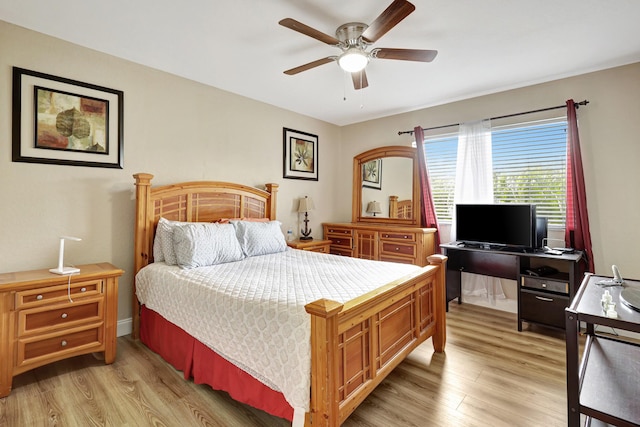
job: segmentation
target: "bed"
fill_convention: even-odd
[[[402,200],[398,200],[398,196],[391,195],[393,196],[389,196],[389,218],[412,219],[413,205],[411,199]]]
[[[243,220],[234,223],[236,227],[254,220],[276,221],[277,184],[267,184],[265,190],[237,184],[211,181],[188,182],[152,187],[153,174],[139,173],[134,175],[136,188],[135,257],[135,277],[133,289],[133,338],[138,338],[184,374],[185,378],[228,392],[234,399],[292,421],[293,425],[324,426],[339,426],[396,365],[420,344],[431,337],[435,352],[443,352],[445,345],[445,256],[435,255],[429,258],[431,265],[423,267],[354,259],[288,248],[282,252],[251,257],[240,261],[192,269],[202,276],[224,277],[221,273],[240,276],[241,267],[251,271],[274,271],[273,265],[285,265],[293,288],[304,282],[299,299],[306,301],[302,308],[291,309],[302,319],[301,325],[284,317],[282,305],[267,303],[279,308],[269,322],[258,323],[259,329],[272,324],[295,331],[288,334],[288,344],[304,350],[301,356],[293,352],[285,360],[269,350],[248,351],[240,343],[237,350],[221,349],[202,338],[196,325],[208,318],[226,321],[235,315],[233,301],[221,302],[230,295],[210,297],[193,296],[188,309],[174,307],[173,311],[197,311],[197,305],[212,305],[220,298],[219,304],[230,311],[223,315],[203,316],[189,323],[172,322],[172,309],[164,313],[147,293],[150,286],[160,280],[148,278],[146,273],[155,270],[171,280],[158,287],[177,301],[190,289],[185,285],[173,284],[174,277],[186,274],[182,268],[154,261],[153,250],[157,223],[167,220],[191,223],[215,223],[225,219]],[[261,358],[269,364],[286,371],[290,359],[300,359],[307,368],[290,372],[301,372],[300,383],[309,385],[302,388],[309,400],[300,405],[299,395],[292,399],[286,386],[280,387],[260,371]],[[334,271],[333,276],[319,277],[319,286],[329,288],[346,276],[354,288],[366,290],[358,294],[343,289],[340,298],[325,298],[307,288],[305,268],[315,271]],[[381,268],[379,276],[385,277],[383,284],[366,278],[364,270]],[[357,269],[360,261],[369,262],[362,272]],[[229,328],[244,331],[248,326],[243,324]],[[267,280],[278,284],[278,275]]]

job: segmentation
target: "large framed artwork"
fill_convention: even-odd
[[[363,164],[362,177],[362,186],[375,189],[381,189],[382,169],[382,159],[375,159],[370,161]]]
[[[13,134],[12,161],[17,162],[38,163],[123,169],[123,92],[117,90],[25,69],[13,67]]]
[[[311,180],[318,181],[318,136],[311,134],[287,128],[283,128],[283,178]]]

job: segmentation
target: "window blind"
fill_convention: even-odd
[[[565,223],[566,189],[566,119],[556,119],[548,121],[492,128],[492,143],[494,178],[494,203],[532,203],[536,205],[537,215],[547,217],[550,225],[564,227]],[[458,134],[449,134],[425,139],[424,146],[431,182],[435,208],[439,221],[452,221]]]

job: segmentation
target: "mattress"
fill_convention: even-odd
[[[223,357],[274,390],[281,392],[294,410],[294,419],[309,411],[311,354],[310,347],[310,317],[304,309],[305,305],[322,297],[343,303],[417,270],[417,266],[396,263],[365,260],[287,248],[284,252],[252,257],[240,261],[191,269],[183,269],[163,263],[153,263],[140,270],[136,276],[136,293],[140,302],[187,332]]]

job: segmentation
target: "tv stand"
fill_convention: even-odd
[[[441,247],[448,258],[446,276],[447,309],[450,301],[457,299],[461,305],[461,273],[465,272],[515,280],[517,284],[518,312],[518,330],[521,331],[523,321],[561,329],[565,328],[564,310],[569,304],[576,292],[585,270],[582,252],[558,255],[551,255],[540,252],[527,252],[519,248],[498,247],[485,249],[482,245],[474,246],[462,245],[454,243],[442,244]],[[534,276],[526,272],[542,266],[554,267],[553,274],[546,276]]]

